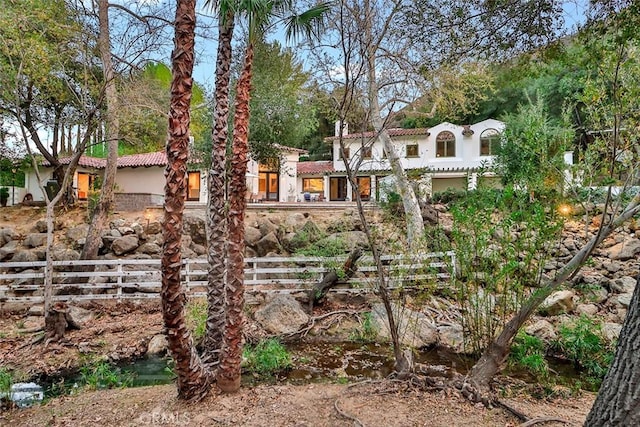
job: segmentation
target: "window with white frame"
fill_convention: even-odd
[[[495,129],[491,128],[483,131],[480,136],[480,156],[488,156],[495,155],[500,145],[500,133]]]
[[[456,153],[456,141],[455,136],[452,132],[448,131],[442,131],[437,135],[436,140],[436,157],[455,157]]]

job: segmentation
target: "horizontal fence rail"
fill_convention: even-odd
[[[114,299],[149,299],[158,298],[161,285],[160,259],[116,259],[110,260],[53,261],[53,301],[86,301]],[[329,271],[337,271],[339,276],[347,256],[330,258],[318,257],[265,257],[245,259],[245,285],[247,291],[292,293],[311,290]],[[412,255],[383,255],[382,259],[389,288],[410,287],[417,288],[437,285],[447,281],[455,272],[455,253],[451,251]],[[45,261],[32,262],[0,262],[0,303],[42,303],[44,291]],[[200,297],[206,295],[208,265],[206,259],[183,259],[182,280],[189,297]],[[377,271],[373,258],[369,256],[358,259],[357,272],[352,278],[339,280],[336,291],[345,292],[369,290],[375,288]]]

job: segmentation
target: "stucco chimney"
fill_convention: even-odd
[[[335,127],[334,136],[336,137],[348,135],[348,123],[344,122],[343,124],[340,120],[335,122]]]

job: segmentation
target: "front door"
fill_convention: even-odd
[[[331,177],[330,180],[330,201],[345,201],[347,196],[347,181],[346,177]]]
[[[90,192],[94,190],[93,185],[94,187],[94,175],[87,173],[82,172],[78,172],[77,177],[77,195],[79,200],[87,200]]]
[[[199,170],[194,172],[188,172],[188,184],[187,201],[200,201],[200,190],[201,176]]]
[[[279,201],[279,174],[276,172],[259,172],[259,195],[263,200],[272,201]]]

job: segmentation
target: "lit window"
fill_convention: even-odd
[[[419,148],[418,144],[408,144],[410,145],[406,145],[406,156],[407,158],[414,157],[419,157]]]
[[[436,157],[455,157],[455,145],[456,143],[455,136],[452,132],[448,131],[443,131],[438,134],[436,138]]]
[[[200,176],[200,172],[188,172],[188,186],[187,201],[199,201],[200,197],[200,184],[201,180]]]
[[[483,131],[480,137],[480,156],[488,156],[495,155],[500,145],[500,136],[499,132],[495,129],[487,129]]]
[[[324,178],[303,178],[303,191],[311,193],[320,193],[324,191]]]

